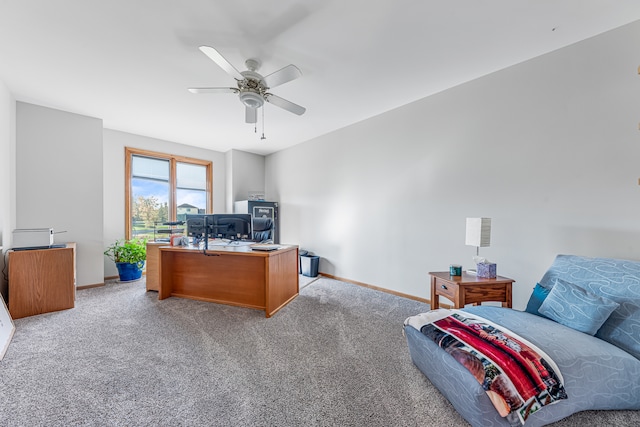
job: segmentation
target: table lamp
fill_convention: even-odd
[[[475,266],[481,260],[479,256],[479,247],[486,247],[490,246],[491,226],[491,218],[466,218],[466,233],[465,244],[467,245],[476,247],[476,254],[473,258]],[[470,269],[466,272],[473,274],[477,271],[474,269]]]

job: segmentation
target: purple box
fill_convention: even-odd
[[[477,277],[486,278],[496,278],[497,274],[496,273],[497,269],[495,263],[478,263],[477,266]]]

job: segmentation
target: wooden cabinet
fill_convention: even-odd
[[[8,285],[9,312],[14,319],[55,311],[73,308],[75,301],[75,243],[68,243],[66,248],[57,248],[37,250],[9,251],[8,266],[9,272]]]

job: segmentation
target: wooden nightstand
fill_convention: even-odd
[[[488,301],[495,301],[502,302],[502,306],[512,308],[512,284],[515,280],[499,276],[495,278],[482,278],[463,272],[461,276],[450,276],[449,272],[430,272],[431,280],[431,309],[435,309],[439,308],[439,297],[443,296],[451,300],[454,304],[454,308],[462,308],[467,304],[477,304]]]

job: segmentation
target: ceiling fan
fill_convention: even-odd
[[[270,89],[295,79],[302,75],[301,71],[294,65],[289,65],[264,77],[257,72],[261,62],[255,59],[249,59],[244,62],[248,70],[240,72],[215,49],[208,46],[199,46],[200,50],[237,81],[237,87],[219,87],[187,88],[190,92],[199,94],[204,93],[234,93],[239,95],[239,99],[245,106],[245,122],[253,124],[257,122],[257,109],[263,106],[265,101],[298,115],[304,114],[305,108],[275,95],[269,92]]]

